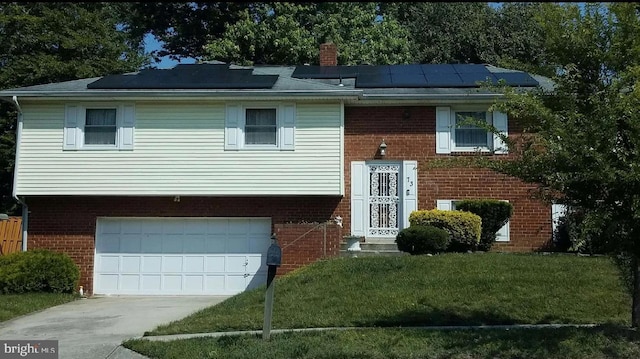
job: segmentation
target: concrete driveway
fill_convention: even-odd
[[[114,358],[144,358],[136,353],[118,347],[122,341],[130,338],[142,336],[144,332],[154,329],[156,326],[180,319],[196,311],[221,302],[228,297],[218,296],[189,296],[137,297],[119,296],[117,297],[97,297],[79,300],[44,310],[44,311],[0,323],[0,339],[9,340],[34,339],[39,340],[59,340],[59,359]]]

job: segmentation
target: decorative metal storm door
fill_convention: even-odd
[[[395,237],[399,231],[399,222],[398,224],[400,199],[399,192],[399,175],[400,165],[388,164],[368,164],[369,172],[369,191],[368,195],[369,215],[368,237]]]

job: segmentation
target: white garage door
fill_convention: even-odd
[[[266,253],[270,243],[271,221],[266,218],[99,218],[97,222],[94,285],[94,294],[165,295],[222,295],[235,294],[266,283]]]

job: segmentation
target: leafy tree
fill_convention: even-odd
[[[143,55],[142,43],[133,41],[129,34],[118,29],[123,8],[120,4],[98,3],[47,3],[43,2],[17,3],[0,3],[0,89],[4,89],[118,73],[137,70],[148,61]],[[3,101],[0,105],[0,198],[0,212],[15,213],[18,209],[11,196],[13,171],[15,152],[15,108]]]
[[[555,69],[555,88],[549,92],[521,93],[505,88],[506,100],[494,105],[496,109],[507,112],[522,124],[525,132],[522,136],[508,141],[514,159],[509,161],[487,161],[485,165],[498,171],[537,185],[541,196],[580,209],[589,220],[591,233],[596,228],[602,240],[599,245],[611,252],[622,252],[631,256],[634,275],[632,318],[632,327],[640,326],[640,270],[638,266],[640,254],[640,62],[640,18],[638,6],[633,3],[614,3],[609,5],[588,4],[581,8],[576,4],[544,4],[539,21],[547,35],[545,42],[550,66]]]
[[[410,32],[413,45],[413,61],[423,63],[482,63],[495,58],[493,42],[495,38],[490,37],[493,24],[493,12],[488,3],[456,2],[403,2],[383,4],[383,11],[395,18]]]
[[[152,54],[157,58],[168,55],[175,60],[184,57],[199,58],[205,54],[205,46],[210,40],[220,38],[225,31],[227,25],[242,21],[246,13],[251,9],[260,12],[263,6],[259,3],[239,2],[137,2],[128,4],[128,11],[125,18],[127,28],[135,38],[141,39],[145,34],[150,33],[164,43],[163,48]]]
[[[405,63],[411,59],[408,34],[391,16],[382,16],[376,3],[263,3],[244,10],[240,20],[234,23],[229,23],[221,36],[213,40],[206,46],[207,55],[203,58],[245,64],[255,63],[262,64],[290,64],[317,63],[319,43],[332,40],[338,47],[338,64],[382,64]]]

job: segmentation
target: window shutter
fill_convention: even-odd
[[[500,112],[493,112],[493,125],[498,132],[506,136],[508,135],[508,127],[507,114]],[[493,143],[494,153],[500,154],[504,154],[508,153],[508,149],[506,143],[498,136],[494,133],[493,139]]]
[[[451,131],[452,127],[451,118],[451,112],[450,107],[436,107],[436,154],[449,154],[451,151]]]
[[[403,200],[403,220],[401,229],[410,227],[409,218],[410,214],[417,209],[417,169],[418,165],[417,161],[403,161],[403,169],[402,173],[403,177],[403,190],[404,192],[401,197]]]
[[[225,150],[237,150],[241,148],[241,135],[242,131],[241,126],[241,113],[242,107],[239,105],[226,105],[225,126]]]
[[[437,209],[442,210],[452,210],[452,201],[450,200],[437,200]]]
[[[135,105],[125,105],[121,107],[122,111],[122,121],[121,125],[119,129],[119,149],[124,150],[133,150],[134,140],[135,118]]]
[[[80,138],[79,119],[79,115],[80,107],[76,105],[66,105],[65,108],[64,131],[63,134],[63,149],[68,150],[72,150],[80,148]]]
[[[353,161],[351,164],[351,235],[360,236],[365,236],[366,210],[366,185],[365,181],[366,177],[366,167],[365,162],[357,161]]]
[[[294,150],[295,132],[296,109],[294,104],[286,104],[281,106],[281,113],[280,136],[280,150]]]

